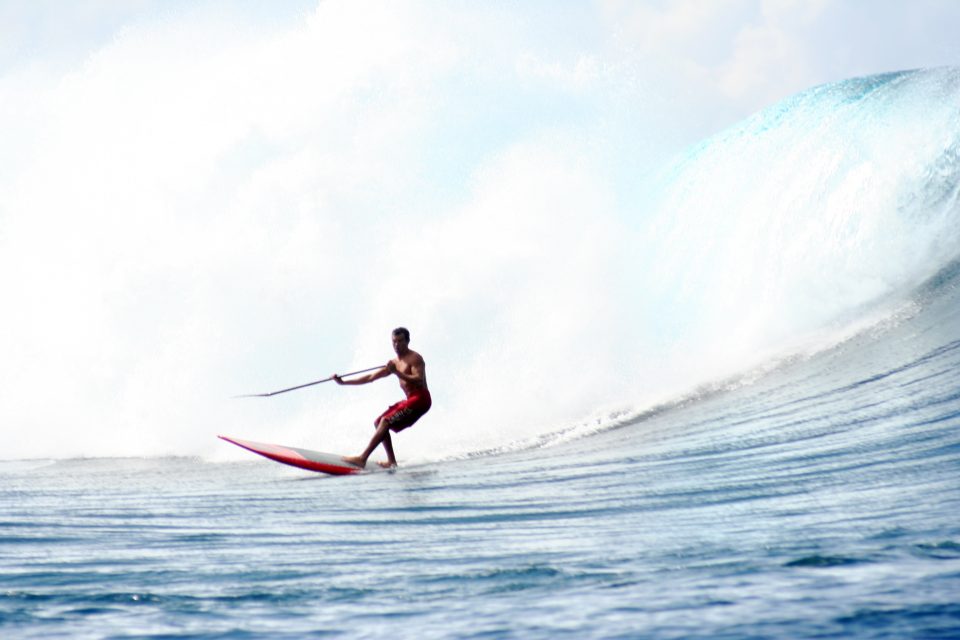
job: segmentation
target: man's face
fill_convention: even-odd
[[[409,340],[401,334],[392,334],[392,342],[394,350],[397,354],[397,355],[401,355],[406,352],[408,348]]]

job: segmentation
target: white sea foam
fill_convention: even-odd
[[[270,399],[231,400],[235,394],[267,391],[379,363],[390,357],[389,330],[407,324],[427,362],[435,409],[397,441],[401,457],[425,460],[542,439],[614,407],[630,416],[758,364],[791,344],[859,317],[863,308],[910,288],[956,250],[956,71],[940,70],[853,81],[808,91],[704,142],[670,168],[652,177],[628,173],[623,167],[649,167],[658,153],[624,148],[669,119],[649,112],[650,93],[630,70],[576,55],[564,65],[540,63],[522,34],[497,29],[496,46],[471,40],[472,27],[448,16],[451,30],[436,29],[420,7],[367,14],[349,4],[322,3],[314,15],[286,31],[212,30],[202,19],[128,29],[65,76],[2,83],[4,118],[24,126],[1,154],[0,286],[6,299],[0,338],[3,425],[12,425],[4,456],[208,454],[218,432],[336,451],[360,449],[370,432],[372,419],[400,393],[392,383],[346,390],[327,385]],[[342,35],[360,30],[378,43],[377,50]],[[516,113],[538,114],[519,126]]]

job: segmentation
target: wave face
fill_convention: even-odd
[[[781,102],[699,144],[647,180],[620,243],[611,242],[611,252],[622,254],[617,274],[603,280],[602,296],[564,297],[562,319],[538,320],[533,337],[557,326],[572,327],[563,351],[581,365],[579,377],[550,376],[550,386],[528,388],[534,372],[489,395],[506,399],[507,415],[479,416],[470,433],[487,433],[493,425],[507,424],[490,447],[472,442],[459,453],[541,446],[609,428],[702,393],[704,387],[717,389],[777,366],[778,362],[823,351],[878,323],[890,323],[916,312],[918,289],[960,257],[960,69],[947,68],[893,73],[818,86]],[[530,409],[529,397],[547,397],[564,412],[544,429],[528,420],[510,420]],[[509,340],[508,359],[497,364],[507,370],[538,360]],[[451,398],[455,419],[474,417],[477,402],[460,404],[460,397],[477,398],[459,389]],[[470,386],[486,384],[469,377]]]
[[[652,213],[643,220],[634,293],[644,301],[646,313],[640,316],[653,343],[673,357],[683,344],[702,361],[716,359],[725,372],[740,365],[752,353],[780,350],[807,335],[862,320],[879,306],[891,310],[908,298],[910,291],[957,257],[960,250],[960,71],[953,68],[885,74],[813,88],[787,100],[698,145],[655,180]]]
[[[622,637],[679,638],[844,637],[879,639],[960,637],[960,301],[957,223],[956,71],[899,73],[813,89],[704,144],[672,170],[655,224],[687,250],[666,271],[682,276],[658,295],[700,305],[693,292],[718,288],[707,309],[747,336],[762,310],[782,323],[767,338],[844,323],[860,330],[751,374],[596,426],[588,436],[548,439],[521,450],[415,465],[390,473],[330,480],[258,460],[216,464],[187,458],[0,462],[0,632],[5,637],[312,637]]]

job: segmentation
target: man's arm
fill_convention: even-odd
[[[330,377],[339,385],[360,385],[369,383],[382,378],[387,377],[390,373],[389,368],[393,365],[392,360],[389,364],[378,370],[360,377],[349,380],[344,380],[338,374],[334,374]]]

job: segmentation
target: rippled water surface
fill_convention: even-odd
[[[850,341],[829,352],[785,366],[749,384],[734,385],[651,411],[620,427],[559,445],[352,477],[319,476],[255,458],[243,463],[213,463],[191,458],[5,461],[0,466],[0,632],[6,638],[192,637],[709,638],[793,637],[944,638],[960,636],[960,342],[952,293],[898,326]]]

